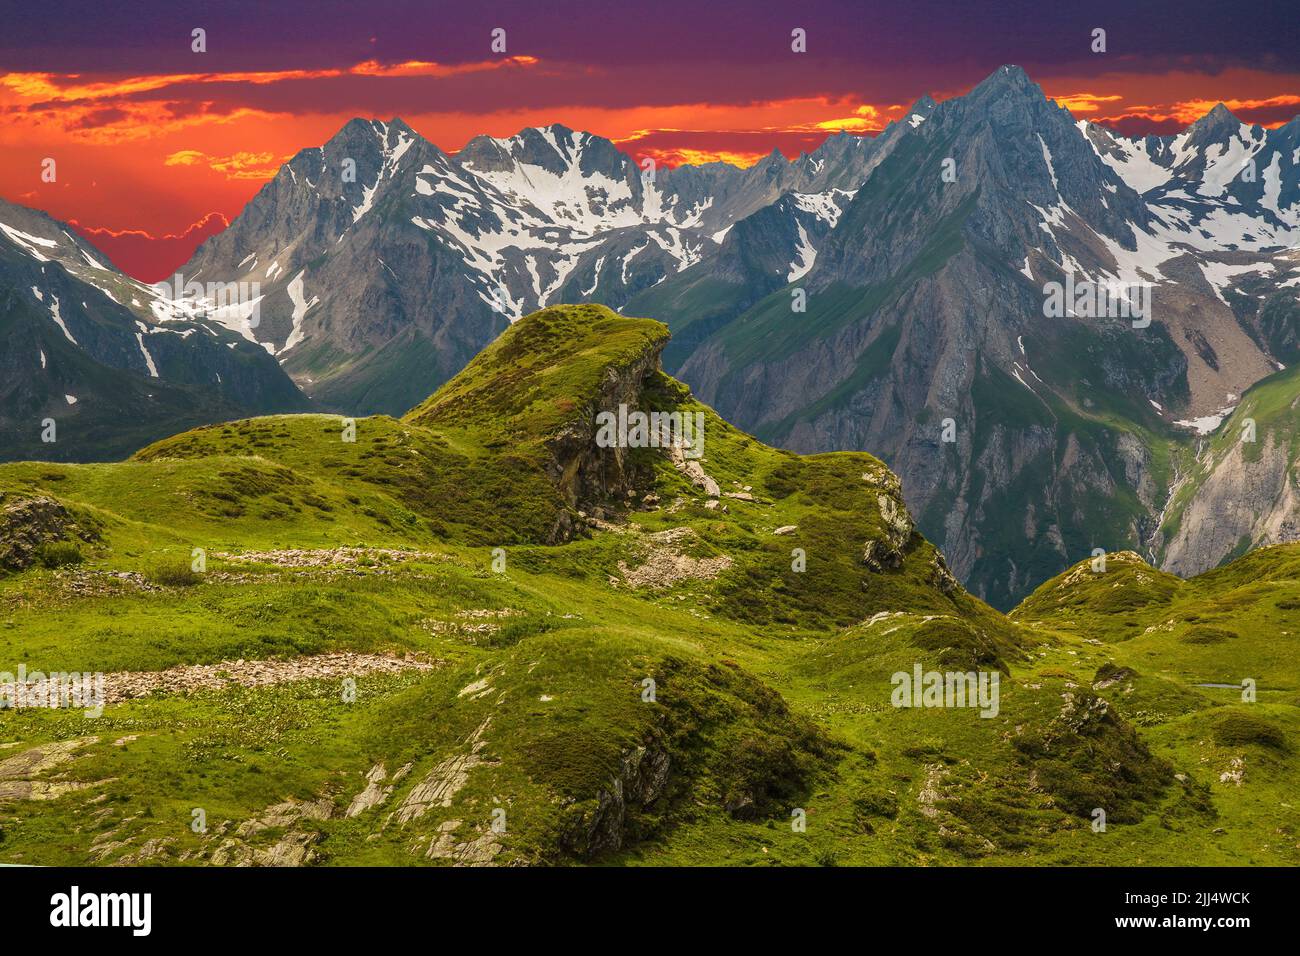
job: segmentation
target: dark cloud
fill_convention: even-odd
[[[68,124],[68,128],[74,130],[92,129],[121,122],[126,119],[129,114],[120,108],[107,107],[88,111]]]
[[[55,0],[38,4],[11,5],[0,41],[0,58],[9,69],[64,71],[71,60],[82,70],[140,72],[304,68],[343,65],[370,58],[468,63],[488,55],[491,29],[506,28],[510,53],[609,66],[684,64],[700,60],[722,60],[751,66],[756,76],[789,53],[790,29],[799,26],[808,32],[808,59],[823,58],[843,65],[872,62],[884,73],[923,64],[940,83],[974,64],[1013,62],[1066,69],[1097,68],[1098,56],[1090,52],[1091,30],[1107,29],[1108,57],[1160,62],[1175,58],[1215,57],[1224,63],[1289,71],[1300,66],[1300,44],[1295,44],[1295,10],[1292,4],[1266,3],[1236,10],[1218,0],[1094,0],[1084,6],[1021,0],[975,3],[950,0],[825,0],[799,4],[769,0],[659,0],[655,4],[611,3],[606,0],[500,0],[492,4],[444,4],[399,0],[320,4],[319,0],[227,0],[219,4],[189,0],[147,0],[126,5],[87,0]],[[207,30],[207,54],[190,52],[190,30],[198,26]]]

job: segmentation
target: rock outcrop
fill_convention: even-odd
[[[6,500],[6,495],[0,491],[0,570],[16,571],[25,569],[36,562],[40,545],[76,538],[88,543],[100,540],[99,524],[87,516],[74,514],[62,503],[48,496],[26,497]]]
[[[1198,574],[1249,548],[1300,540],[1300,459],[1293,455],[1290,436],[1261,435],[1261,449],[1253,458],[1244,442],[1233,442],[1224,453],[1204,465],[1207,473],[1182,509],[1178,526],[1163,547],[1162,569],[1186,577]]]
[[[624,844],[627,812],[632,808],[645,809],[664,794],[670,776],[671,760],[668,750],[652,744],[634,747],[623,754],[621,766],[607,787],[600,790],[595,799],[595,806],[581,816],[562,839],[562,847],[582,859],[591,859],[603,853],[621,849]]]
[[[545,442],[551,457],[548,472],[568,504],[575,508],[584,504],[625,498],[628,492],[635,492],[646,476],[636,474],[630,462],[629,448],[617,446],[603,447],[594,440],[597,430],[597,418],[602,412],[618,416],[620,406],[633,410],[640,409],[642,392],[661,370],[660,357],[668,339],[666,329],[662,337],[650,340],[644,350],[607,367],[602,376],[598,388],[564,428]]]

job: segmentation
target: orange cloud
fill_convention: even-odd
[[[209,84],[264,86],[295,81],[331,80],[343,77],[387,78],[443,78],[511,68],[533,68],[542,62],[533,56],[514,56],[457,64],[412,60],[388,65],[372,59],[343,68],[226,72],[204,72],[144,75],[88,81],[80,73],[12,72],[0,75],[0,122],[10,125],[58,126],[77,140],[101,145],[155,138],[196,126],[229,123],[255,117],[265,119],[284,114],[247,106],[223,105],[195,91]]]
[[[1273,127],[1289,121],[1296,113],[1300,98],[1295,92],[1300,85],[1300,75],[1247,68],[1231,68],[1212,73],[1176,69],[1161,73],[1109,72],[1098,75],[1061,75],[1050,81],[1053,88],[1069,92],[1052,97],[1080,118],[1108,125],[1128,135],[1175,134],[1202,117],[1221,101],[1246,122]]]
[[[876,133],[882,130],[888,122],[883,119],[880,109],[869,105],[861,105],[854,110],[854,114],[849,117],[826,120],[813,123],[809,128],[830,132]],[[899,111],[903,107],[891,106],[886,108],[887,111]]]
[[[24,113],[10,113],[11,122],[45,130],[53,126],[61,129],[73,139],[95,145],[108,145],[154,138],[199,126],[218,124],[235,124],[248,119],[271,119],[274,115],[261,110],[242,107],[223,112],[215,110],[210,103],[198,104],[197,108],[187,114],[177,112],[173,104],[162,102],[124,102],[108,106],[74,104]]]
[[[638,108],[635,117],[654,123],[620,134],[609,127],[622,117],[606,114],[577,118],[583,129],[604,130],[619,147],[638,157],[649,156],[661,165],[674,166],[722,162],[741,167],[750,167],[777,149],[789,158],[816,149],[829,134],[875,135],[906,111],[906,106],[859,104],[846,116],[846,105],[830,97],[765,101],[738,105],[693,104],[688,106]],[[708,125],[678,125],[671,120],[678,119],[705,120]],[[520,125],[537,125],[533,117],[521,117]]]
[[[743,152],[690,148],[650,148],[639,150],[638,155],[651,157],[659,165],[674,167],[684,165],[700,165],[716,162],[722,162],[745,169],[758,162],[767,154],[762,152]]]
[[[184,149],[165,156],[164,166],[186,166],[203,165],[215,171],[223,173],[229,179],[267,180],[273,177],[288,156],[277,157],[273,153],[240,151],[228,156],[213,156],[196,149]]]
[[[493,70],[508,66],[536,66],[541,60],[531,56],[512,56],[486,61],[453,65],[447,65],[429,61],[410,61],[394,64],[384,64],[371,60],[357,64],[343,72],[353,75],[385,77],[444,77]]]
[[[148,75],[78,84],[81,74],[31,73],[7,73],[0,77],[0,84],[22,99],[56,101],[62,102],[111,98],[163,90],[170,86],[210,83],[243,83],[262,85],[288,81],[333,78],[351,75],[389,77],[406,76],[444,77],[492,70],[510,66],[534,66],[541,61],[530,56],[511,56],[491,60],[451,65],[425,61],[408,61],[396,64],[383,64],[374,60],[363,61],[350,67],[309,70],[214,72]]]
[[[1120,101],[1124,98],[1118,94],[1101,95],[1091,93],[1081,92],[1059,96],[1049,96],[1060,106],[1075,114],[1083,112],[1097,112],[1100,108],[1100,104]]]
[[[1161,106],[1149,105],[1134,105],[1125,107],[1121,112],[1095,118],[1096,122],[1116,124],[1137,120],[1171,125],[1178,128],[1186,127],[1203,117],[1220,102],[1245,122],[1252,123],[1268,128],[1275,128],[1283,125],[1290,120],[1285,116],[1272,120],[1252,120],[1244,115],[1250,111],[1273,108],[1289,108],[1300,106],[1300,95],[1285,94],[1261,99],[1192,99]]]
[[[1230,98],[1222,100],[1198,99],[1185,100],[1175,103],[1168,116],[1184,123],[1190,123],[1204,115],[1221,102],[1235,113],[1243,111],[1274,107],[1289,107],[1300,106],[1300,95],[1284,94],[1260,99],[1240,99]],[[1279,122],[1271,125],[1283,125]]]

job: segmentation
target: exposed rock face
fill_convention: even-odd
[[[623,755],[621,767],[608,786],[597,793],[595,807],[583,816],[562,840],[563,848],[583,859],[591,859],[603,853],[621,849],[625,838],[625,821],[629,808],[647,808],[664,793],[669,779],[671,765],[670,754],[660,747],[652,745],[632,748]]]
[[[564,430],[546,442],[551,458],[547,471],[572,509],[584,503],[623,499],[637,488],[638,479],[630,465],[628,447],[602,447],[594,440],[597,430],[597,416],[604,411],[618,416],[620,404],[632,410],[640,408],[642,392],[660,371],[660,357],[667,338],[666,334],[644,351],[627,359],[622,365],[612,365],[606,369],[597,391]],[[571,535],[573,528],[563,529]]]
[[[618,568],[628,586],[655,589],[668,588],[683,581],[712,579],[732,565],[732,558],[726,555],[699,558],[683,553],[682,548],[698,541],[698,536],[691,528],[681,527],[650,534],[632,547],[639,547],[639,563],[633,568],[628,562],[619,561]]]
[[[1152,563],[1185,578],[1206,571],[1250,549],[1300,540],[1300,375],[1294,366],[1266,379],[1244,395],[1227,416],[1217,415],[1209,418],[1210,434],[1197,440],[1194,460],[1175,460],[1176,481],[1148,542]]]
[[[0,493],[0,570],[21,570],[31,566],[37,558],[37,550],[41,545],[74,537],[86,542],[99,541],[99,531],[89,518],[77,518],[61,503],[54,499],[44,496],[6,500],[4,493]]]
[[[49,800],[58,798],[74,791],[94,786],[93,782],[53,779],[49,778],[49,773],[75,758],[81,749],[99,741],[98,737],[85,737],[39,745],[0,760],[0,801],[19,800]]]
[[[489,715],[465,741],[465,749],[448,757],[433,768],[412,788],[389,819],[399,824],[411,822],[421,817],[433,807],[451,807],[454,796],[465,786],[472,771],[483,763],[480,754],[487,744],[484,735],[492,720]]]
[[[432,841],[425,855],[430,859],[446,860],[457,866],[487,866],[492,865],[496,857],[504,848],[497,838],[497,834],[490,829],[485,829],[471,839],[457,841],[455,833],[464,823],[460,820],[454,819],[446,821],[439,825],[436,839]]]
[[[367,786],[355,796],[344,814],[348,817],[353,817],[381,804],[390,796],[394,788],[411,770],[412,764],[408,763],[404,765],[389,780],[384,763],[380,761],[366,775]]]
[[[950,595],[960,587],[959,583],[950,571],[942,554],[936,550],[933,559],[930,580],[944,595]]]
[[[700,461],[686,457],[684,450],[679,444],[673,444],[668,448],[668,453],[675,467],[697,488],[709,498],[716,499],[720,494],[720,488],[716,480],[706,473]]]
[[[1293,458],[1289,436],[1263,436],[1258,456],[1250,460],[1245,443],[1233,442],[1223,456],[1215,460],[1209,472],[1182,511],[1179,527],[1164,547],[1163,569],[1187,578],[1214,567],[1246,546],[1254,547],[1300,540],[1300,458]]]
[[[885,532],[883,538],[868,540],[864,545],[863,561],[874,571],[901,567],[905,556],[905,549],[910,542],[915,529],[906,507],[892,494],[880,493],[877,497],[880,515],[885,525]]]
[[[309,801],[289,799],[267,808],[260,816],[244,821],[212,852],[211,861],[213,865],[254,866],[304,866],[316,862],[318,854],[314,846],[321,841],[321,833],[310,823],[329,819],[334,815],[335,807],[332,797],[323,796]],[[248,842],[269,829],[284,829],[284,834],[268,846],[254,846]]]
[[[213,552],[214,557],[239,563],[271,564],[279,567],[294,568],[310,568],[352,566],[368,561],[398,562],[409,561],[435,561],[446,560],[446,556],[438,553],[405,549],[362,547],[339,547],[328,549],[281,549],[270,551]]]

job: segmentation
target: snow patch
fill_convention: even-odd
[[[30,256],[41,262],[47,262],[51,260],[41,253],[38,247],[53,249],[57,247],[57,242],[28,234],[0,222],[0,231],[4,232],[13,243],[21,248]]]
[[[156,378],[160,378],[154,361],[144,342],[142,332],[136,331],[135,335],[139,348],[146,362],[147,368],[151,377]]]
[[[798,236],[795,256],[790,265],[786,280],[788,282],[794,282],[807,273],[812,267],[816,259],[817,251],[813,246],[802,223],[796,221]]]
[[[591,287],[582,291],[583,297],[590,297],[595,291],[599,283],[600,273],[602,267],[605,260],[605,255],[598,258],[593,271],[593,279]]]
[[[1273,262],[1261,262],[1243,265],[1233,265],[1216,262],[1198,262],[1203,274],[1213,289],[1217,298],[1226,305],[1228,304],[1222,293],[1232,284],[1233,277],[1246,273],[1253,272],[1264,274],[1272,272],[1274,268]]]
[[[1090,134],[1090,124],[1085,120],[1080,120],[1077,125],[1097,154],[1129,187],[1141,194],[1168,183],[1173,176],[1172,171],[1155,162],[1148,153],[1146,140],[1131,141],[1114,135],[1099,127],[1091,126],[1091,132],[1106,139],[1110,148],[1105,150],[1099,149]]]
[[[373,127],[383,146],[383,152],[380,167],[376,175],[375,183],[369,187],[363,186],[363,197],[361,203],[353,208],[353,223],[357,222],[372,208],[375,195],[381,182],[390,177],[396,172],[402,158],[415,140],[406,135],[404,131],[399,131],[398,143],[389,145],[387,141],[389,129],[386,123],[378,123]]]
[[[1214,432],[1222,423],[1225,418],[1234,410],[1236,406],[1228,406],[1211,415],[1189,420],[1178,420],[1174,422],[1175,425],[1191,429],[1195,431],[1197,435],[1204,436]]]
[[[1040,134],[1036,134],[1042,150],[1042,155],[1049,172],[1054,190],[1059,193],[1059,184],[1055,173],[1050,150]]]
[[[303,277],[306,270],[301,270],[288,284],[287,291],[293,305],[292,320],[293,326],[281,352],[287,352],[302,341],[305,334],[302,330],[302,324],[308,310],[319,303],[319,296],[313,296],[310,302],[306,301],[304,292]]]
[[[825,222],[832,228],[836,227],[843,208],[856,194],[857,190],[832,189],[821,193],[791,193],[792,200],[799,209],[813,214],[818,219]]]
[[[55,296],[51,295],[51,302],[50,307],[52,319],[59,327],[67,339],[74,345],[78,345],[76,340],[69,331],[65,322],[61,315],[59,299]]]

